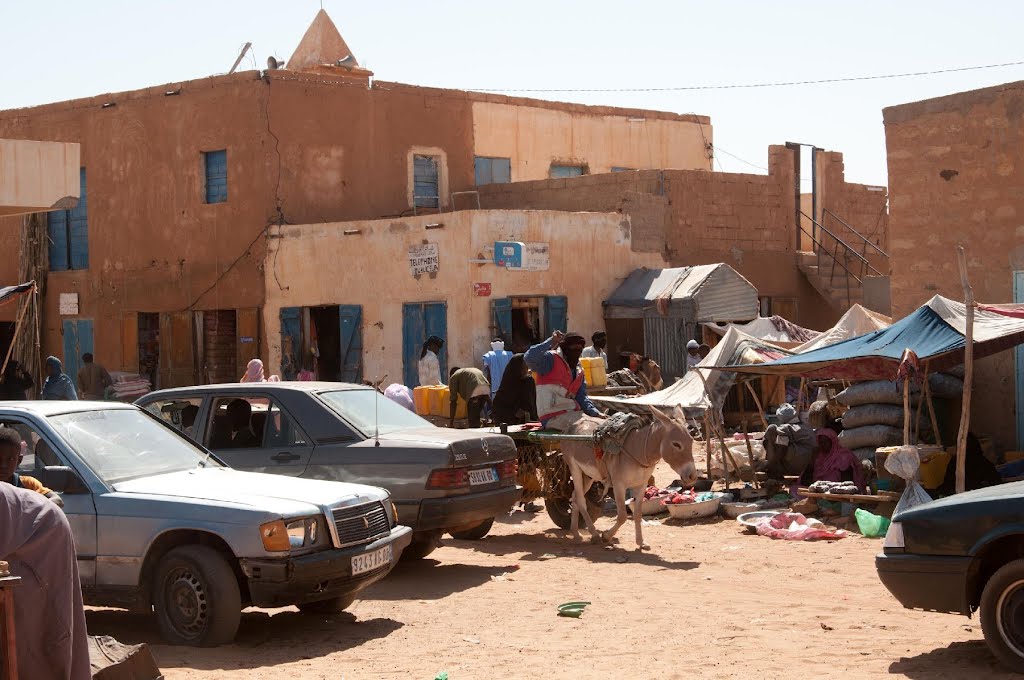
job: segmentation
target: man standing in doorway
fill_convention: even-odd
[[[564,431],[583,416],[603,417],[587,395],[583,371],[579,363],[585,343],[584,338],[579,333],[555,331],[549,339],[530,348],[525,354],[526,363],[535,374],[537,398],[537,411],[543,427]]]
[[[599,358],[603,359],[605,370],[609,370],[608,358],[605,349],[607,345],[607,336],[605,331],[597,331],[592,336],[592,345],[584,348],[581,356],[584,358]]]
[[[112,385],[112,380],[106,368],[94,361],[93,353],[86,353],[82,356],[83,364],[77,375],[79,392],[84,400],[97,401],[103,400],[106,388]]]
[[[497,337],[491,344],[491,350],[483,355],[482,360],[484,373],[491,386],[491,398],[493,399],[499,387],[506,368],[514,353],[505,350],[504,341]]]
[[[449,427],[453,429],[459,396],[467,402],[467,416],[470,428],[479,428],[481,424],[481,414],[484,406],[490,403],[491,388],[484,374],[480,369],[472,368],[461,368],[453,367],[450,372],[449,380],[450,400],[450,412]]]

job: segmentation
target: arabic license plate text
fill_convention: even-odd
[[[354,556],[351,563],[353,575],[357,575],[371,571],[390,563],[392,559],[392,546],[388,545],[369,553]]]
[[[488,468],[486,469],[469,471],[470,485],[486,484],[498,481],[498,476],[496,470],[493,468]]]

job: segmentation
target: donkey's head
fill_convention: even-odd
[[[671,417],[666,415],[659,409],[655,407],[651,408],[654,418],[655,432],[660,442],[660,452],[662,457],[675,471],[685,486],[690,486],[697,480],[698,472],[692,456],[693,440],[686,426],[685,414],[681,408],[676,406]]]

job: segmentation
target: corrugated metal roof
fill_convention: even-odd
[[[645,310],[645,314],[657,314],[657,300],[668,299],[667,313],[673,316],[685,315],[682,302],[691,301],[695,309],[694,320],[699,323],[721,321],[737,321],[753,319],[758,316],[758,300],[756,288],[733,268],[724,263],[665,269],[635,269],[604,303],[607,309],[614,307]]]

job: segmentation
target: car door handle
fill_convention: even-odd
[[[281,463],[297,460],[301,457],[300,456],[292,453],[286,452],[282,452],[270,457],[271,459]]]

